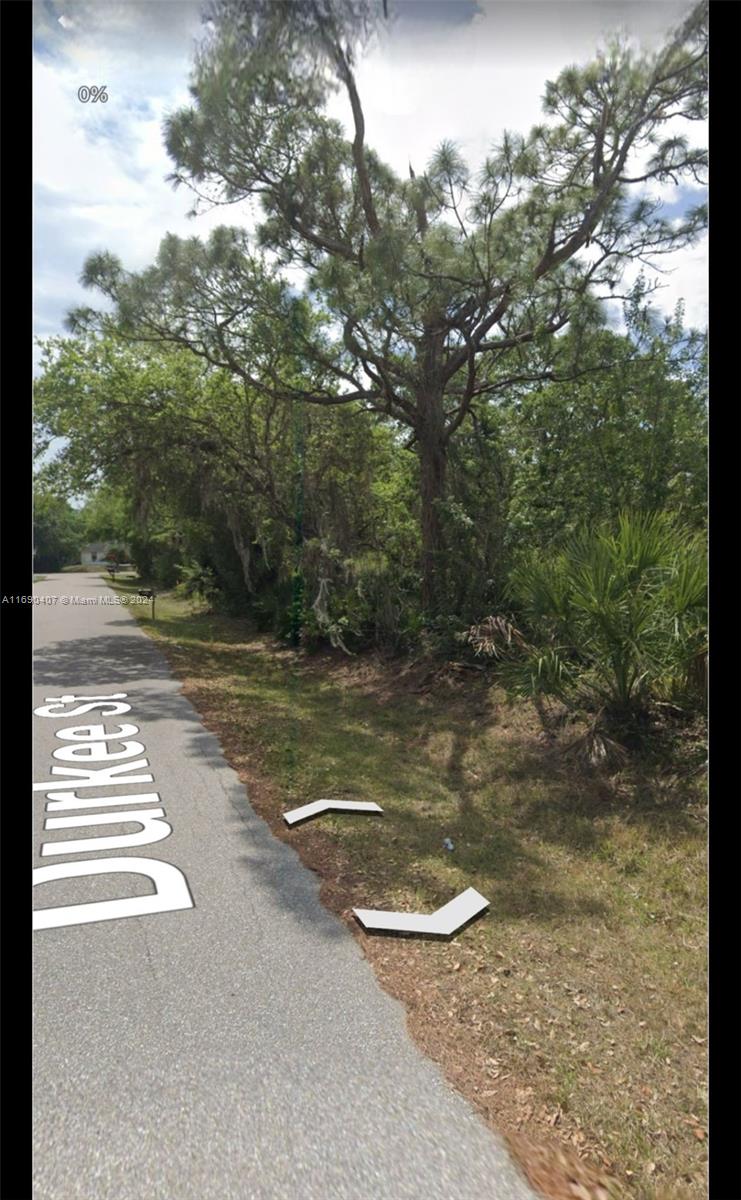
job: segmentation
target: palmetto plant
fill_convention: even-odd
[[[698,664],[706,653],[706,560],[702,539],[682,529],[664,513],[624,513],[619,518],[615,529],[606,524],[581,531],[549,554],[526,553],[511,577],[511,599],[528,631],[527,643],[520,645],[521,653],[507,654],[506,675],[517,691],[561,697],[565,701],[603,710],[609,716],[631,717],[647,707],[650,698],[688,698],[699,691]],[[500,638],[499,644],[510,648],[514,643]]]
[[[462,635],[460,640],[471,645],[477,655],[481,654],[496,658],[501,658],[514,648],[527,649],[527,644],[521,632],[504,616],[488,616],[479,625],[474,625]]]
[[[190,599],[202,599],[209,603],[213,603],[219,594],[220,590],[214,570],[192,559],[189,563],[178,565],[179,581],[177,590],[180,595]]]

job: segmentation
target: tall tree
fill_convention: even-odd
[[[88,258],[83,279],[114,302],[116,328],[126,336],[175,342],[234,373],[258,392],[320,404],[357,402],[403,426],[419,460],[423,601],[429,614],[444,606],[444,526],[442,513],[450,442],[476,406],[519,381],[569,378],[578,371],[578,336],[567,343],[553,335],[569,326],[576,331],[597,315],[599,297],[615,296],[624,265],[688,245],[705,225],[701,205],[670,221],[645,191],[651,183],[701,178],[706,159],[677,128],[705,116],[707,3],[700,3],[657,54],[639,54],[616,38],[585,67],[570,66],[545,88],[545,121],[526,136],[506,134],[474,176],[452,143],[444,141],[423,173],[401,180],[368,146],[355,72],[357,52],[371,34],[378,10],[366,0],[216,0],[209,9],[208,36],[196,59],[191,90],[195,103],[167,120],[167,148],[175,163],[174,181],[191,187],[200,199],[225,205],[258,199],[263,213],[254,238],[243,229],[219,229],[206,243],[167,236],[153,267],[133,275],[108,253]],[[346,92],[354,131],[351,142],[322,109],[332,88]],[[309,302],[290,287],[284,267],[305,272]],[[285,370],[287,341],[304,366],[302,382]],[[72,316],[77,325],[108,321],[87,309]]]
[[[34,488],[33,518],[34,568],[40,571],[60,571],[64,566],[79,562],[80,552],[84,530],[79,511],[74,509],[66,498],[38,484]]]

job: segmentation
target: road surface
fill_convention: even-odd
[[[382,991],[353,936],[319,902],[317,880],[252,811],[244,788],[186,698],[158,650],[98,574],[64,574],[37,583],[34,594],[49,601],[35,606],[35,708],[61,695],[94,696],[125,692],[129,713],[69,716],[70,702],[55,716],[34,716],[34,782],[56,782],[55,800],[41,787],[34,794],[34,868],[65,865],[78,875],[62,879],[40,874],[33,904],[53,922],[67,909],[78,920],[84,904],[152,895],[155,885],[144,873],[81,875],[79,866],[129,857],[176,868],[161,893],[177,894],[178,908],[35,929],[34,936],[34,1200],[534,1200],[503,1146],[409,1039],[401,1006]],[[76,728],[80,740],[92,723],[122,734],[104,750],[120,753],[125,723],[138,728],[128,739],[140,742],[150,782],[73,787],[80,776],[52,775],[52,770],[107,770],[103,763],[52,755],[76,744],[56,734]],[[67,839],[147,837],[170,830],[162,840],[110,849],[96,842],[64,854],[48,853]],[[153,815],[148,823],[115,822],[115,812],[136,810],[136,796],[150,797],[137,811]],[[49,817],[77,823],[43,828]],[[82,827],[102,814],[114,820]]]

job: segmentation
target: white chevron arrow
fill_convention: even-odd
[[[364,802],[342,801],[326,799],[321,799],[290,811],[283,814],[284,821],[290,826],[294,825],[329,811],[372,813],[383,813],[383,809],[378,804],[370,802]]]
[[[353,909],[353,914],[365,929],[371,932],[402,932],[444,937],[450,937],[465,924],[484,911],[489,905],[489,901],[473,888],[469,888],[431,915],[375,910]]]

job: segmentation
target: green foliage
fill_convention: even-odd
[[[60,572],[64,566],[79,562],[81,546],[84,542],[83,524],[79,511],[74,509],[64,497],[45,490],[36,489],[34,495],[33,537],[34,551],[34,571]]]
[[[623,510],[667,515],[693,531],[703,529],[705,500],[704,346],[676,319],[657,327],[644,304],[650,289],[643,280],[628,294],[627,337],[607,330],[601,301],[613,296],[627,265],[692,243],[705,225],[700,206],[671,222],[645,193],[656,181],[700,181],[706,158],[674,126],[704,114],[706,6],[700,3],[654,55],[613,39],[586,65],[569,67],[545,87],[545,120],[526,135],[506,133],[476,172],[453,143],[443,141],[426,166],[401,179],[367,144],[355,68],[379,10],[372,0],[215,0],[192,78],[192,104],[167,119],[166,136],[177,182],[219,202],[259,201],[257,229],[218,227],[207,239],[164,237],[154,264],[136,274],[105,251],[88,257],[82,279],[111,302],[106,313],[81,310],[70,317],[76,337],[48,341],[36,393],[37,449],[60,437],[65,447],[42,473],[47,486],[65,495],[89,494],[87,529],[127,544],[140,573],[164,588],[180,580],[229,612],[250,614],[259,628],[311,644],[452,652],[458,634],[483,613],[499,611],[516,583],[538,649],[526,672],[529,688],[571,694],[586,683],[609,704],[639,706],[650,691],[677,689],[687,655],[702,656],[695,601],[681,617],[682,589],[692,591],[694,567],[668,564],[665,543],[655,564],[644,567],[638,551],[657,552],[649,526],[617,523]],[[353,125],[352,141],[325,105],[335,90],[344,93]],[[593,543],[576,531],[606,523]],[[558,555],[551,548],[565,533],[574,538]],[[298,295],[295,270],[307,281]]]
[[[415,517],[414,458],[401,447],[392,429],[349,406],[314,408],[304,414],[303,450],[298,458],[290,409],[236,385],[229,374],[199,367],[189,355],[170,351],[133,351],[109,338],[53,340],[46,345],[44,371],[38,383],[35,411],[38,442],[60,435],[66,443],[48,470],[60,485],[76,492],[104,477],[107,483],[93,491],[84,511],[88,529],[102,536],[124,537],[140,573],[161,587],[173,586],[184,557],[209,565],[219,581],[218,606],[233,612],[252,612],[260,627],[285,634],[295,565],[297,470],[302,473],[303,498],[300,514],[304,595],[293,623],[315,623],[318,637],[330,634],[312,610],[323,579],[327,579],[337,620],[357,644],[399,644],[403,610],[418,589],[418,544]]]
[[[558,550],[525,552],[511,579],[511,598],[526,623],[529,641],[522,655],[511,658],[510,681],[531,694],[550,694],[570,701],[603,708],[612,717],[631,717],[645,710],[651,698],[672,697],[690,703],[703,703],[692,673],[693,664],[706,645],[706,563],[702,537],[681,527],[666,513],[624,513],[619,518],[616,527],[606,524],[577,531]]]
[[[513,393],[502,404],[501,415],[504,437],[512,448],[511,499],[505,545],[513,548],[524,539],[547,548],[555,538],[594,521],[615,520],[622,509],[667,510],[695,529],[705,526],[707,419],[704,337],[682,328],[681,313],[664,325],[652,324],[648,314],[628,311],[628,337],[602,331],[584,341],[581,350],[582,375],[570,383],[552,383]]]
[[[119,541],[127,546],[133,531],[133,525],[126,497],[123,492],[104,484],[88,495],[85,503],[80,510],[81,521],[84,532],[83,542]]]
[[[221,592],[215,571],[211,568],[193,560],[191,562],[177,566],[179,581],[176,589],[176,593],[188,599],[202,599],[212,605]]]
[[[451,447],[446,497],[437,503],[447,546],[440,562],[444,609],[433,613],[420,606],[419,463],[391,423],[351,406],[302,406],[300,448],[291,408],[237,385],[229,374],[199,365],[183,351],[131,349],[108,338],[66,339],[47,344],[44,371],[37,385],[36,415],[38,440],[63,436],[66,445],[45,471],[73,493],[103,478],[80,513],[85,540],[121,539],[142,576],[162,589],[178,582],[178,563],[197,562],[213,572],[218,585],[209,602],[226,612],[251,614],[257,627],[286,638],[299,631],[303,646],[329,643],[354,651],[373,645],[393,652],[423,646],[433,653],[455,653],[457,634],[485,612],[499,611],[506,600],[509,576],[524,544],[548,551],[559,536],[601,519],[616,523],[621,507],[646,501],[697,529],[703,528],[705,408],[702,344],[677,322],[666,328],[642,327],[637,314],[627,338],[603,331],[581,334],[585,376],[577,384],[513,388],[502,402],[480,407]],[[532,583],[536,606],[560,613],[570,592],[561,565]],[[554,688],[558,676],[552,656],[533,665],[533,679]],[[687,482],[680,503],[670,481],[679,475]],[[297,519],[300,527],[300,557],[296,558]],[[301,595],[293,585],[300,570]],[[564,356],[574,351],[564,338]]]
[[[262,212],[256,230],[219,228],[204,241],[166,236],[153,266],[133,274],[106,251],[89,257],[82,278],[113,304],[107,314],[84,309],[71,316],[71,328],[113,330],[129,339],[188,348],[198,360],[192,371],[219,371],[219,390],[249,389],[255,406],[351,405],[354,415],[380,414],[407,436],[417,460],[421,604],[432,619],[461,606],[472,612],[483,597],[477,587],[469,596],[453,558],[458,547],[497,588],[503,565],[492,560],[505,550],[501,488],[496,497],[493,538],[476,537],[482,516],[456,494],[450,475],[470,494],[465,450],[455,463],[456,445],[484,415],[488,399],[506,395],[514,384],[578,379],[580,363],[555,334],[599,327],[602,300],[613,295],[627,265],[691,244],[705,227],[705,210],[698,204],[670,221],[659,202],[645,198],[650,184],[702,180],[707,156],[676,125],[703,118],[706,99],[706,3],[698,4],[655,54],[638,53],[626,40],[612,39],[584,66],[570,66],[545,86],[545,120],[525,135],[506,133],[476,172],[453,143],[443,141],[419,176],[399,177],[368,145],[355,71],[358,54],[372,34],[380,9],[368,0],[319,0],[311,5],[270,0],[218,0],[209,7],[209,33],[196,58],[190,91],[194,103],[167,118],[166,143],[174,164],[173,181],[218,204],[257,200]],[[343,91],[353,128],[352,142],[325,106],[335,91]],[[658,416],[652,454],[673,450]],[[304,272],[307,287],[300,297],[285,267]],[[693,504],[675,473],[675,499]],[[550,469],[542,451],[537,468]]]

